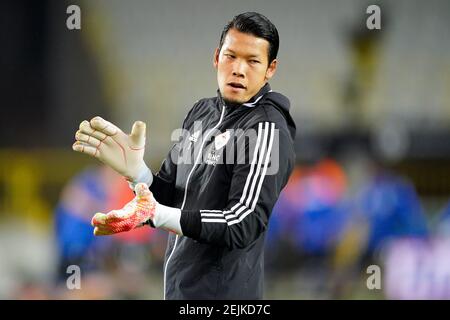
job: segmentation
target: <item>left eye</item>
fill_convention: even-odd
[[[250,60],[250,63],[255,64],[260,62],[257,60]]]

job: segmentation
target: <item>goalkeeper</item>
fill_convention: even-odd
[[[95,214],[92,220],[95,235],[107,235],[131,230],[147,224],[170,231],[164,266],[164,299],[261,299],[263,295],[264,240],[272,209],[294,166],[294,149],[295,125],[289,113],[289,100],[284,96],[271,90],[268,82],[277,70],[279,41],[277,29],[265,16],[248,11],[235,17],[225,27],[221,35],[219,45],[214,54],[214,66],[217,71],[218,90],[216,97],[202,99],[196,102],[185,118],[182,127],[187,134],[174,144],[158,173],[153,174],[144,162],[146,126],[142,121],[134,122],[130,136],[111,123],[99,117],[81,123],[72,149],[97,158],[125,177],[137,196],[121,210]]]

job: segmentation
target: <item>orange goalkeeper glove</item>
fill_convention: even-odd
[[[103,235],[109,235],[127,231],[140,227],[146,224],[156,228],[160,228],[177,234],[182,235],[182,231],[180,223],[181,215],[181,210],[177,208],[169,207],[160,204],[156,201],[148,187],[145,183],[138,183],[135,187],[135,198],[119,210],[113,210],[106,214],[102,213],[96,213],[92,219],[91,224],[95,227],[94,231],[94,235],[98,236]]]
[[[149,223],[154,217],[157,203],[152,194],[145,183],[138,183],[135,188],[136,197],[120,210],[112,210],[106,214],[102,213],[96,213],[92,219],[91,224],[95,227],[94,231],[94,235],[100,236],[101,235],[109,235],[132,230],[132,229],[137,228]]]

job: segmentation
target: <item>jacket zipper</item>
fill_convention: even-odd
[[[202,152],[204,145],[207,140],[209,135],[217,129],[217,128],[221,123],[223,119],[225,108],[223,105],[221,115],[218,123],[206,134],[204,138],[198,154],[193,166],[187,178],[185,188],[184,197],[181,208],[179,209],[183,210],[187,197],[188,188],[188,184],[191,176],[197,165],[199,160],[202,155]],[[176,237],[174,245],[172,250],[167,260],[164,270],[164,300],[166,300],[166,281],[167,267],[176,247],[178,238],[180,236],[176,235]]]

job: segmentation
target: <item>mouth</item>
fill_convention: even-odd
[[[235,89],[246,89],[246,88],[243,84],[236,82],[231,82],[227,84],[229,86]]]

